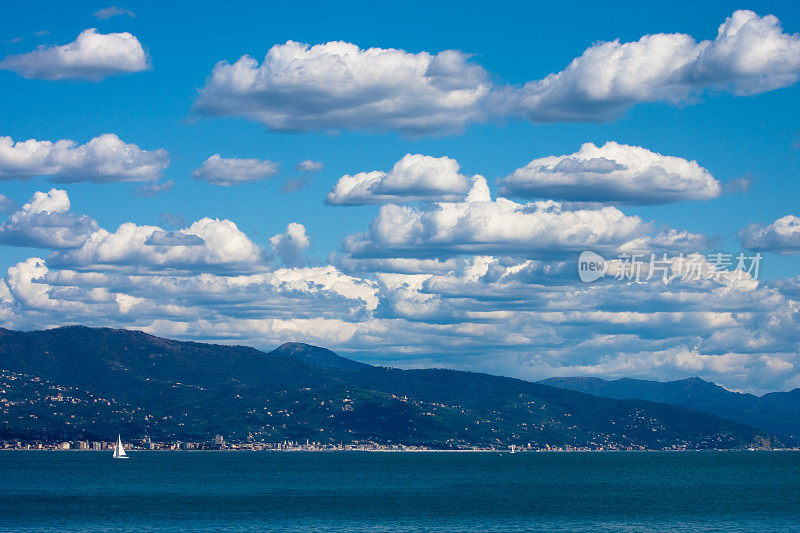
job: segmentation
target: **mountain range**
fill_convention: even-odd
[[[611,380],[589,377],[548,378],[539,383],[607,398],[644,400],[684,407],[713,414],[734,421],[755,427],[787,439],[795,440],[800,437],[800,388],[785,392],[773,392],[761,396],[730,391],[716,384],[694,377],[688,379],[663,382],[626,378]]]
[[[641,399],[610,399],[544,384],[478,373],[439,369],[405,370],[374,366],[344,358],[327,349],[300,343],[287,343],[269,353],[246,347],[169,340],[137,331],[72,326],[24,333],[0,328],[0,438],[107,440],[121,431],[130,439],[147,435],[156,440],[207,441],[218,433],[230,441],[247,440],[275,442],[287,439],[331,443],[367,442],[410,444],[444,448],[476,446],[567,446],[609,449],[740,448],[775,439],[766,431],[698,410]]]

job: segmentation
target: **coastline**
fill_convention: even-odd
[[[248,449],[198,449],[188,450],[158,449],[154,450],[132,448],[125,451],[133,454],[146,453],[296,453],[319,454],[344,453],[375,453],[398,454],[443,453],[504,454],[510,455],[539,454],[631,454],[654,453],[745,453],[773,452],[780,453],[800,452],[800,448],[750,449],[695,449],[673,450],[650,449],[632,450],[593,450],[587,449],[565,450],[548,450],[542,449],[511,452],[510,450],[472,449],[457,450],[443,449],[412,449],[400,450],[378,449],[329,449],[311,450],[293,449],[289,450],[267,449],[260,450]],[[85,453],[108,454],[109,450],[82,450],[74,449],[66,450],[46,448],[1,448],[0,452],[26,452]]]

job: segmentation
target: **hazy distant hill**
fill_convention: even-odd
[[[293,342],[267,353],[250,348],[168,340],[134,331],[72,327],[32,332],[0,331],[0,369],[4,370],[0,406],[0,432],[7,436],[62,435],[64,439],[91,436],[108,438],[123,429],[128,438],[146,434],[160,440],[205,440],[218,433],[230,440],[248,438],[270,441],[287,439],[326,442],[375,441],[442,446],[508,444],[669,447],[677,444],[692,447],[739,447],[752,443],[759,431],[706,413],[646,401],[605,399],[521,380],[450,370],[402,370],[371,366],[346,359],[326,349]],[[53,391],[63,389],[61,401],[53,400]]]
[[[568,377],[570,378],[550,378],[539,383],[608,398],[623,399],[639,399],[676,405],[710,413],[732,420],[760,428],[771,433],[796,438],[800,437],[800,389],[784,392],[769,393],[761,397],[729,391],[720,386],[695,377],[683,380],[663,382],[625,378],[611,381],[598,378]]]
[[[342,357],[330,350],[302,343],[292,342],[287,342],[268,354],[275,356],[282,356],[294,359],[315,366],[327,367],[345,369],[363,369],[369,367],[370,365]]]

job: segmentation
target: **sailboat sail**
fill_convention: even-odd
[[[122,436],[118,435],[118,439],[115,445],[114,450],[113,457],[117,459],[127,459],[128,457],[125,452],[121,442],[121,437]]]

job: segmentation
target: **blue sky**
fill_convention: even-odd
[[[58,188],[68,193],[71,214],[86,215],[111,234],[124,222],[178,231],[205,217],[232,221],[263,257],[263,264],[226,268],[191,254],[174,264],[133,255],[110,263],[76,256],[81,243],[45,245],[18,227],[0,248],[0,271],[37,256],[47,262],[49,271],[128,276],[129,289],[118,279],[104,284],[33,279],[35,292],[45,287],[48,303],[28,296],[7,277],[5,326],[29,329],[71,322],[139,328],[158,334],[269,347],[285,340],[306,340],[361,357],[409,366],[454,366],[533,378],[569,373],[669,378],[698,373],[736,388],[759,390],[800,386],[797,341],[789,325],[781,326],[768,341],[760,337],[770,316],[794,321],[800,237],[770,230],[773,222],[797,213],[800,98],[791,40],[800,30],[800,7],[785,2],[733,3],[573,3],[568,9],[552,3],[405,3],[388,6],[371,2],[354,2],[304,9],[282,4],[129,2],[118,6],[130,11],[103,19],[92,15],[106,3],[52,3],[30,8],[10,4],[0,24],[0,57],[20,57],[42,46],[66,45],[89,27],[104,35],[126,32],[135,37],[147,56],[148,68],[105,66],[99,81],[84,72],[62,80],[26,74],[8,60],[0,73],[0,134],[16,141],[71,139],[80,145],[109,132],[145,151],[166,150],[170,161],[159,177],[138,181],[117,178],[50,184],[51,172],[32,177],[7,171],[0,194],[17,204],[1,216],[10,217],[37,192]],[[343,175],[390,170],[406,153],[455,159],[463,176],[485,175],[493,198],[499,196],[499,180],[535,159],[574,154],[588,141],[600,147],[609,141],[697,163],[717,180],[722,191],[716,197],[647,205],[607,202],[607,206],[649,224],[648,236],[671,228],[706,237],[705,244],[691,249],[665,244],[657,252],[743,252],[741,230],[752,223],[765,230],[747,242],[764,254],[758,300],[774,302],[775,308],[735,308],[754,294],[707,310],[691,306],[669,319],[661,316],[657,302],[651,310],[624,308],[625,288],[616,285],[596,312],[616,312],[595,328],[574,317],[553,318],[552,313],[584,313],[599,297],[568,303],[583,286],[565,283],[560,294],[566,303],[557,309],[500,298],[457,302],[431,288],[445,283],[435,276],[467,279],[463,265],[450,273],[349,270],[328,255],[354,253],[342,243],[349,236],[367,231],[381,205],[328,205],[325,197]],[[493,96],[507,87],[516,96],[523,85],[560,72],[598,42],[632,43],[650,34],[686,34],[698,42],[715,39],[718,27],[738,9],[778,17],[789,47],[756,67],[759,73],[746,80],[731,65],[756,45],[748,40],[727,60],[710,59],[673,91],[646,80],[635,91],[653,93],[626,104],[611,118],[597,114],[591,119],[543,121],[534,117],[549,111],[522,104],[500,113],[497,102],[468,108],[456,128],[438,125],[420,135],[377,117],[367,129],[354,124],[370,112],[357,112],[339,120],[291,132],[242,115],[251,101],[239,101],[237,111],[207,112],[197,102],[202,90],[211,94],[210,77],[217,61],[235,62],[247,54],[261,64],[270,48],[291,41],[313,45],[342,40],[361,48],[398,49],[412,55],[459,50],[467,64],[480,67]],[[373,287],[374,301],[318,281],[279,294],[247,293],[246,302],[268,299],[271,305],[236,304],[234,313],[221,312],[212,291],[189,303],[180,293],[167,301],[136,286],[133,276],[155,277],[181,269],[182,283],[195,282],[207,273],[229,278],[246,272],[269,277],[278,269],[330,269],[351,284]],[[597,249],[597,240],[544,253],[535,240],[516,246],[459,244],[463,253],[446,252],[429,235],[425,243],[402,253],[384,248],[372,256],[436,258],[473,264],[490,253],[500,265],[544,260],[574,264],[578,249]],[[270,160],[280,165],[278,174],[228,187],[191,177],[213,153],[225,158]],[[149,310],[139,313],[110,313],[96,293],[99,287],[108,294],[125,294]],[[286,237],[295,255],[282,257],[272,237],[288,234],[289,223],[302,224],[310,243]],[[648,321],[616,331],[607,326],[627,313],[657,313]],[[320,95],[340,82],[334,77],[292,110],[325,103]],[[582,105],[578,97],[553,91],[550,97],[564,110]],[[528,322],[504,326],[503,313],[519,309],[532,313]],[[145,184],[171,182],[172,188],[144,198],[136,190]],[[268,112],[275,98],[299,98],[299,85],[284,95],[258,96]],[[683,288],[655,288],[662,299],[684,299]],[[392,201],[409,209],[436,209],[436,202]],[[294,167],[306,158],[323,164],[321,171],[299,171]],[[281,193],[282,184],[296,177],[308,183],[297,191]],[[473,88],[465,70],[456,70],[454,83]],[[408,344],[391,339],[394,329],[416,339]],[[437,113],[436,104],[424,101],[417,113]],[[164,216],[180,216],[186,223],[167,227]],[[683,320],[705,326],[675,332]],[[702,287],[687,292],[717,294],[721,288]],[[786,80],[766,82],[777,67]],[[186,307],[170,319],[169,305]],[[728,190],[743,179],[749,190]],[[227,84],[209,99],[222,100]],[[432,297],[438,309],[423,312]],[[266,324],[277,317],[291,325]],[[514,197],[521,205],[537,198]],[[531,301],[553,297],[544,291]],[[398,92],[408,80],[397,78]],[[471,333],[453,331],[456,323]]]

